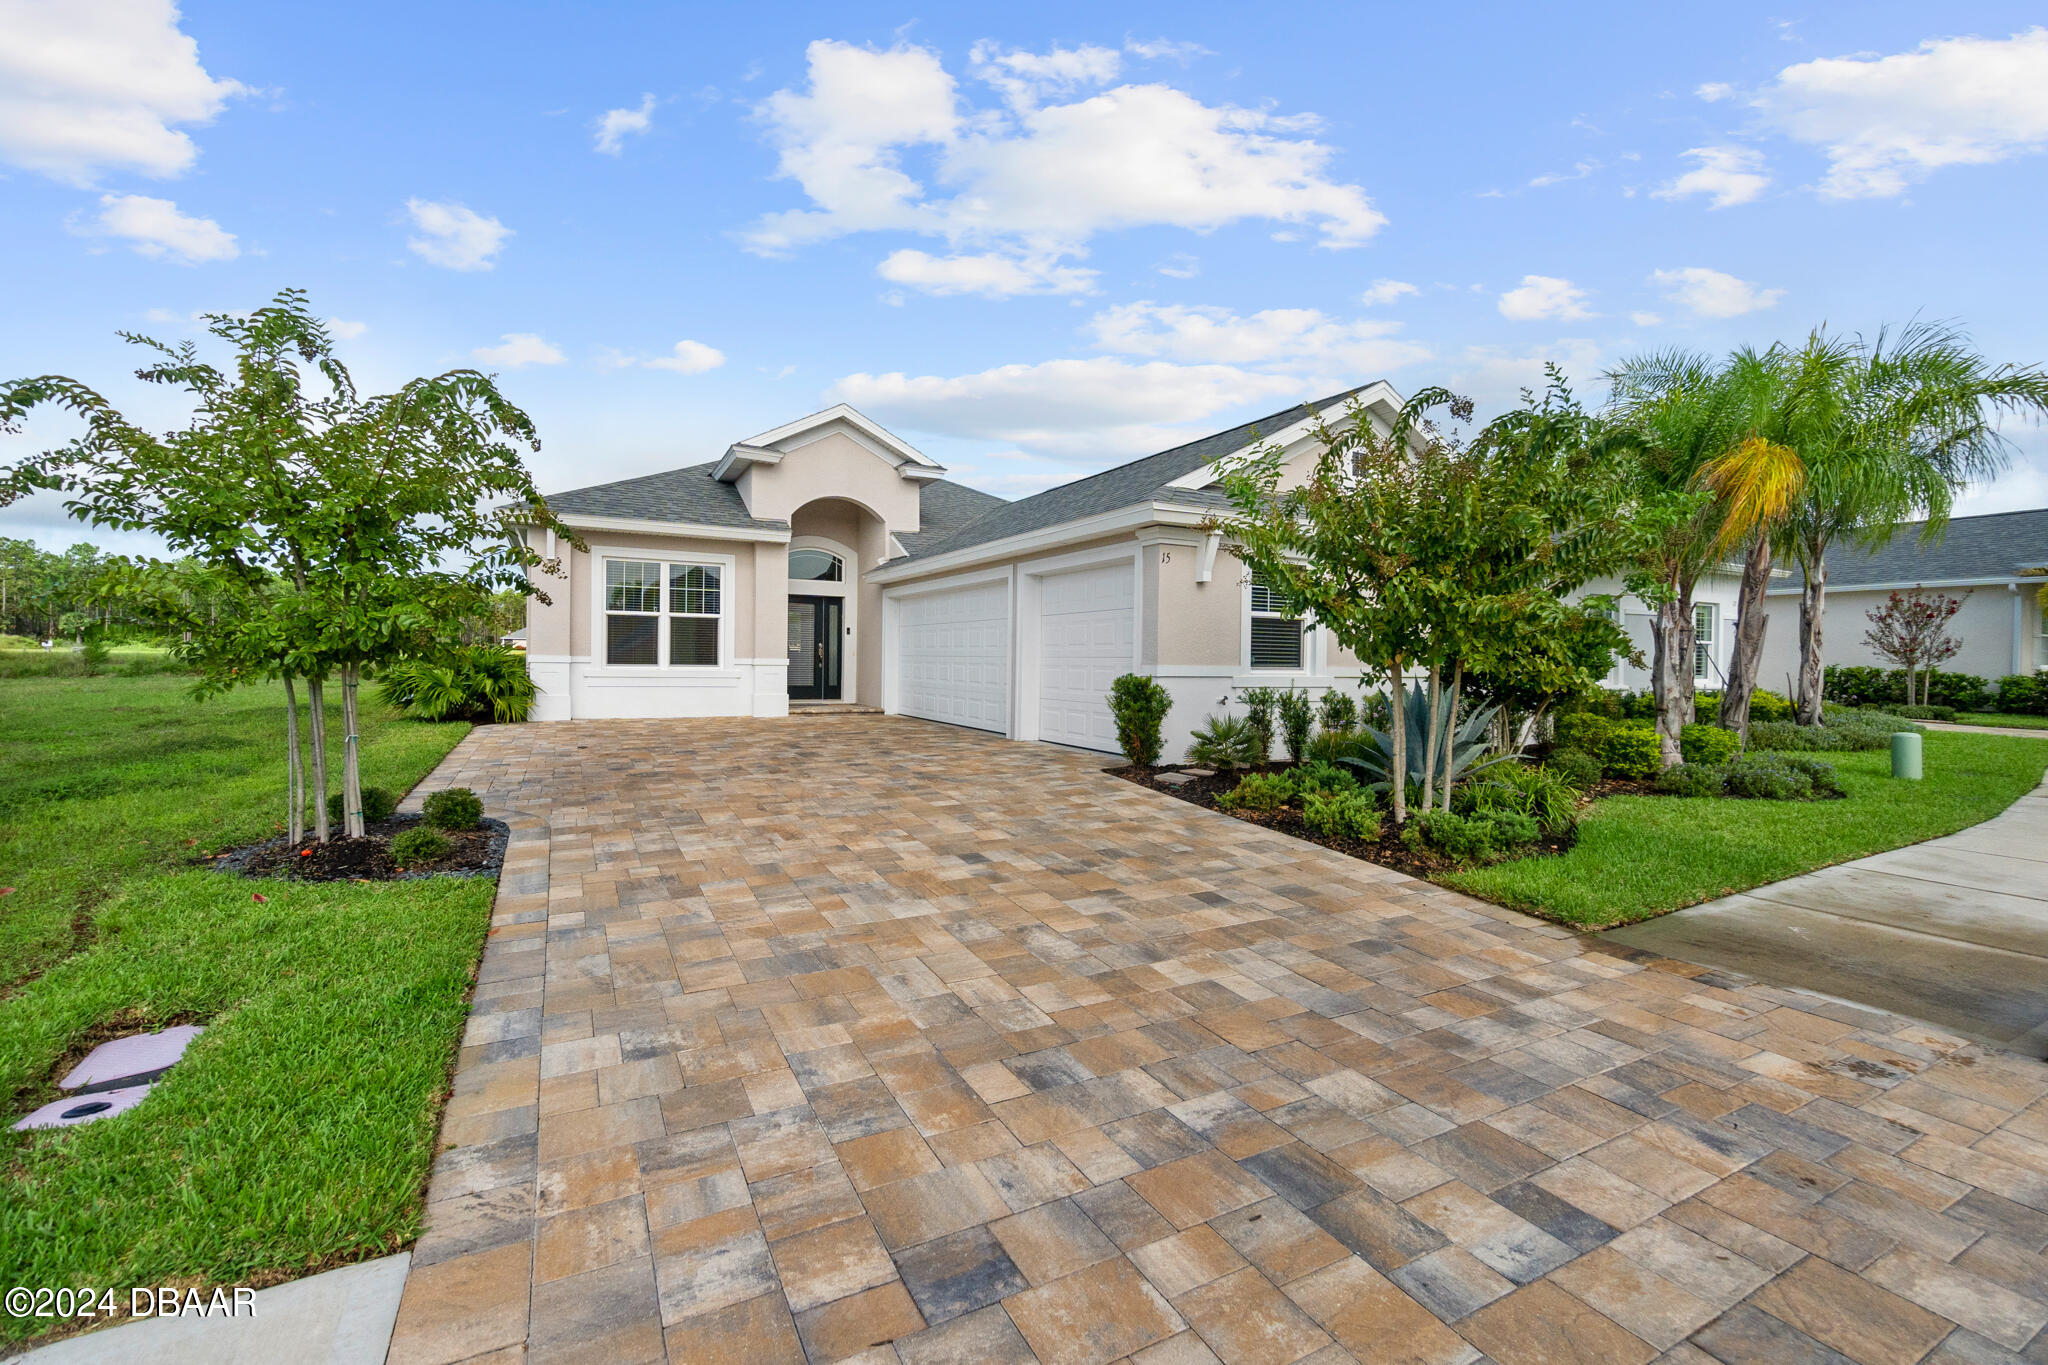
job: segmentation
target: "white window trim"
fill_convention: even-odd
[[[1709,628],[1705,635],[1696,635],[1693,678],[1697,682],[1714,680],[1715,666],[1718,662],[1717,648],[1720,642],[1720,626],[1721,616],[1719,604],[1714,602],[1695,602],[1694,607],[1696,627],[1701,613],[1705,613]]]
[[[1263,678],[1310,677],[1320,674],[1319,646],[1321,633],[1312,616],[1288,617],[1272,612],[1254,613],[1252,605],[1252,568],[1241,561],[1241,635],[1240,668]],[[1299,667],[1253,665],[1252,656],[1252,622],[1255,615],[1286,620],[1297,620],[1302,628],[1301,656]]]
[[[650,549],[592,545],[589,556],[592,572],[591,665],[585,676],[595,678],[723,679],[737,677],[734,639],[736,571],[736,556],[701,552],[680,553]],[[608,663],[607,630],[607,560],[628,560],[662,564],[662,611],[657,614],[657,662],[646,666]],[[669,656],[668,568],[673,565],[718,567],[721,575],[718,635],[719,664],[713,665],[676,665],[665,662]]]

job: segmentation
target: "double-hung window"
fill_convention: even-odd
[[[607,558],[605,562],[605,663],[614,666],[649,666],[716,667],[719,663],[722,586],[721,565]]]
[[[1695,680],[1709,680],[1713,667],[1713,647],[1716,641],[1717,612],[1716,605],[1709,603],[1697,603],[1695,607],[1695,641],[1693,666]]]
[[[1250,662],[1251,667],[1299,671],[1303,665],[1303,620],[1286,612],[1283,599],[1264,575],[1254,571],[1250,583]]]

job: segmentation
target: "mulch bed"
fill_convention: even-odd
[[[1289,807],[1273,813],[1219,808],[1214,798],[1235,788],[1248,772],[1278,773],[1287,770],[1289,764],[1268,764],[1258,768],[1199,776],[1182,785],[1160,784],[1158,777],[1184,771],[1180,766],[1146,769],[1125,765],[1105,770],[1113,775],[1173,797],[1343,853],[1423,879],[1484,864],[1457,862],[1429,850],[1410,849],[1394,835],[1370,842],[1320,834],[1308,829],[1299,812]],[[1577,843],[1577,830],[1555,839],[1545,839],[1530,847],[1491,861],[1561,855]],[[1616,788],[1648,790],[1648,783],[1615,783]]]
[[[404,815],[367,825],[365,837],[357,839],[334,838],[322,846],[309,838],[293,845],[287,838],[276,838],[232,850],[206,861],[210,867],[254,878],[276,878],[310,882],[411,880],[432,877],[495,877],[502,865],[510,832],[504,823],[486,817],[477,830],[441,831],[454,847],[448,856],[432,863],[400,867],[390,853],[392,838],[423,823],[419,816]]]

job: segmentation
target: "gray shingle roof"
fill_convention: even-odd
[[[1221,457],[1346,400],[1369,386],[1360,386],[1334,395],[1294,406],[1213,435],[1003,505],[942,536],[920,535],[914,548],[903,538],[912,558],[923,558],[1158,499],[1197,505],[1223,503],[1216,493],[1165,488],[1168,484]]]
[[[546,502],[556,514],[601,516],[758,529],[787,529],[785,521],[760,519],[750,516],[736,487],[711,477],[713,464],[707,463],[546,496]]]
[[[1923,543],[1920,538],[1925,523],[1905,523],[1887,544],[1868,554],[1848,545],[1831,551],[1828,557],[1828,587],[1838,589],[1873,584],[2004,581],[2023,570],[2048,565],[2048,508],[1953,518],[1939,542]]]
[[[787,522],[750,517],[736,486],[712,478],[713,462],[546,496],[547,503],[557,514],[599,516],[752,529],[787,529]],[[898,537],[906,545],[948,532],[1007,503],[999,497],[946,480],[928,480],[920,487],[921,533]]]

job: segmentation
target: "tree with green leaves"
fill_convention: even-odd
[[[1305,480],[1283,488],[1284,451],[1270,444],[1258,446],[1223,476],[1233,513],[1218,522],[1245,562],[1291,606],[1325,626],[1400,698],[1411,673],[1427,677],[1422,806],[1449,808],[1454,736],[1466,677],[1534,668],[1560,690],[1584,682],[1581,672],[1553,643],[1580,610],[1570,599],[1591,579],[1619,570],[1636,548],[1623,505],[1632,491],[1597,422],[1581,408],[1553,369],[1545,395],[1487,424],[1468,444],[1440,431],[1428,418],[1440,409],[1459,421],[1470,420],[1471,404],[1439,388],[1417,393],[1385,429],[1364,408],[1354,407],[1343,424],[1318,426],[1319,455]],[[1406,771],[1406,728],[1397,716],[1391,731],[1390,771]],[[1408,816],[1404,783],[1394,782],[1390,794],[1397,823]]]
[[[189,622],[181,651],[202,669],[202,689],[282,677],[296,731],[295,679],[308,686],[315,837],[326,839],[325,683],[340,682],[344,723],[343,834],[363,834],[356,701],[363,668],[448,643],[493,591],[533,592],[528,569],[549,569],[513,524],[557,526],[524,468],[520,451],[539,448],[532,422],[485,375],[465,369],[410,382],[390,395],[362,396],[301,291],[287,290],[253,314],[207,316],[207,331],[235,353],[228,368],[206,362],[193,341],[172,345],[124,332],[156,357],[137,377],[188,393],[194,409],[186,426],[159,436],[138,426],[90,386],[58,375],[0,384],[0,422],[14,424],[36,407],[60,407],[85,423],[83,435],[0,471],[0,505],[38,489],[62,490],[71,514],[98,525],[154,533],[193,566],[179,575],[160,559],[128,562],[128,592],[164,604],[200,589],[235,602],[236,618],[226,629]]]
[[[1786,519],[1784,537],[1803,576],[1797,706],[1802,723],[1820,724],[1823,712],[1823,637],[1828,551],[1842,541],[1871,548],[1889,541],[1903,522],[1923,519],[1922,539],[1933,543],[1944,533],[1957,495],[1975,481],[1994,476],[2009,459],[2010,445],[2000,426],[2007,416],[2048,416],[2048,375],[2042,369],[1993,364],[1972,348],[1965,334],[1947,325],[1915,322],[1895,333],[1882,329],[1871,339],[1836,344],[1842,357],[1829,376],[1825,421],[1813,424],[1798,450],[1807,473],[1802,494]]]

